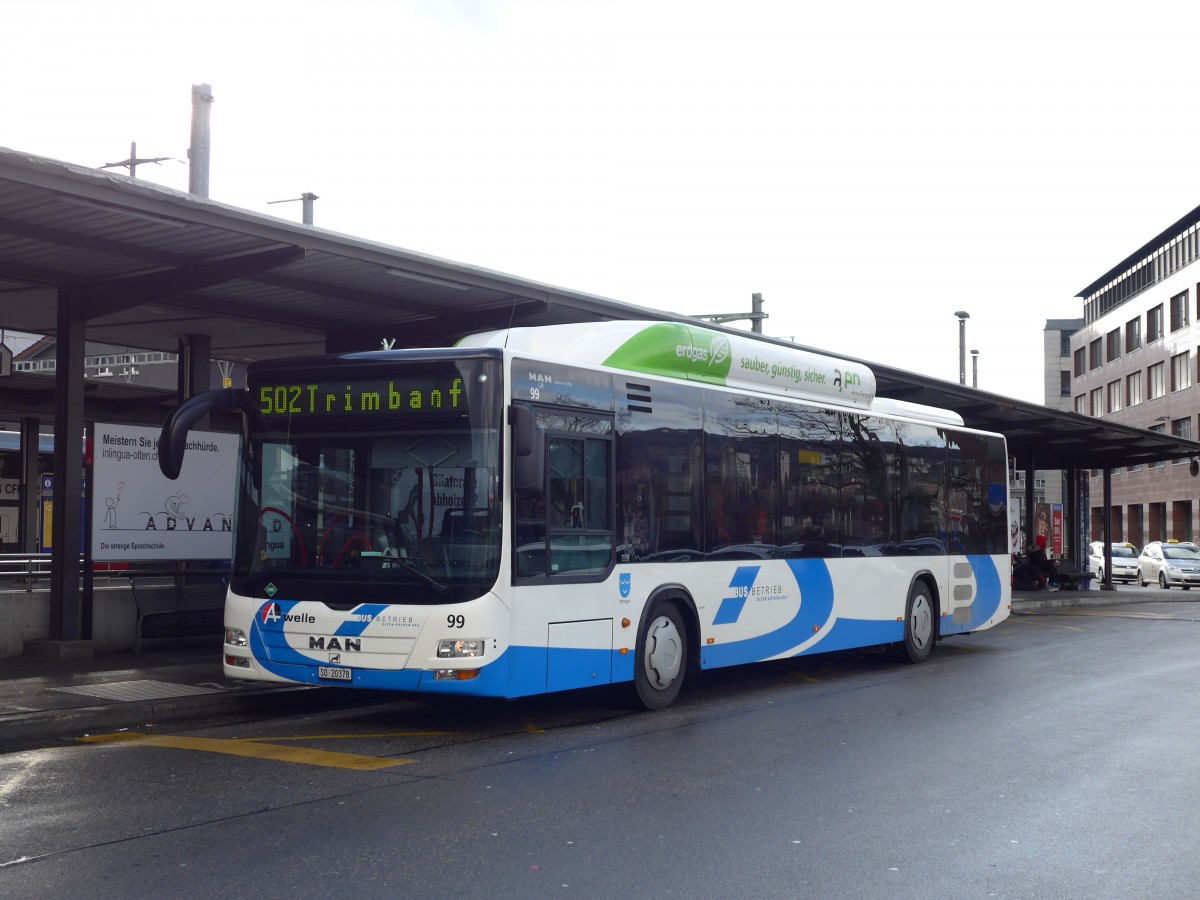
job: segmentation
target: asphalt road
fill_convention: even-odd
[[[1200,873],[1200,698],[1200,605],[1175,601],[1016,616],[995,630],[941,643],[930,663],[911,667],[879,654],[849,653],[716,673],[661,713],[629,713],[604,690],[518,702],[439,703],[392,698],[348,711],[297,708],[252,724],[211,722],[108,735],[0,756],[0,896],[43,897],[633,897],[986,897],[1191,898]]]

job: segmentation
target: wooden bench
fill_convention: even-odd
[[[135,609],[134,652],[140,653],[143,639],[182,638],[190,636],[221,636],[223,629],[225,595],[229,577],[228,569],[135,569],[122,573],[129,581]]]

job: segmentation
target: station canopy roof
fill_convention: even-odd
[[[213,359],[241,361],[377,348],[385,338],[399,347],[446,345],[469,333],[507,327],[623,319],[697,322],[688,317],[556,287],[240,209],[124,176],[0,148],[0,328],[53,336],[57,330],[57,299],[61,291],[78,296],[86,312],[88,342],[177,353],[182,335],[207,335]],[[1111,467],[1200,455],[1200,443],[1048,408],[862,360],[877,375],[878,395],[954,410],[971,426],[1005,434],[1019,465],[1032,459],[1038,469]],[[108,381],[85,386],[89,418],[150,412],[158,418],[175,397],[145,386]],[[55,391],[52,376],[16,373],[0,378],[0,416],[47,415]]]

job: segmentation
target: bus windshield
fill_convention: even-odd
[[[259,411],[249,419],[248,448],[240,481],[232,589],[246,596],[321,601],[333,608],[350,609],[362,603],[435,603],[471,600],[492,588],[499,570],[501,522],[497,477],[500,447],[499,361],[475,358],[389,362],[386,369],[337,372],[266,369],[248,385]]]

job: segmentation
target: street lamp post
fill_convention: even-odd
[[[966,320],[970,317],[968,312],[964,311],[958,311],[954,313],[959,320],[959,352],[960,384],[965,386],[966,382],[966,359],[965,328]]]
[[[976,348],[970,351],[972,358],[972,386],[977,389],[978,386],[978,360],[979,352]]]

